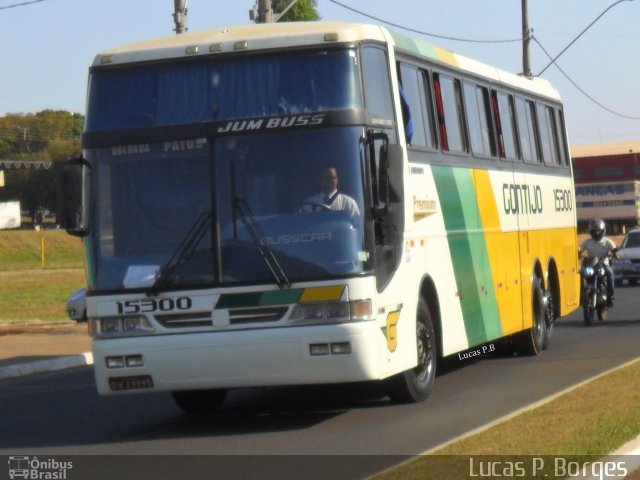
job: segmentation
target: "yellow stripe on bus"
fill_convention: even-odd
[[[458,61],[453,53],[440,47],[434,46],[434,50],[435,50],[439,60],[447,64],[458,67]]]
[[[341,299],[346,287],[345,285],[339,285],[337,286],[315,287],[305,288],[298,302],[303,303],[325,301],[338,301]]]
[[[483,225],[491,270],[503,334],[507,335],[522,330],[523,326],[521,303],[521,293],[518,236],[518,232],[502,232],[498,211],[490,178],[490,172],[486,170],[474,170],[474,178],[478,201],[478,207]]]

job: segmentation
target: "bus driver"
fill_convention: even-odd
[[[336,167],[329,167],[322,170],[319,180],[320,192],[306,199],[303,203],[300,211],[305,212],[309,212],[326,210],[339,211],[348,211],[351,217],[361,215],[358,206],[355,200],[346,194],[338,192],[339,179]]]

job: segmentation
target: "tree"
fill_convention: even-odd
[[[281,22],[308,21],[317,21],[321,18],[317,10],[317,0],[299,0],[278,20]],[[276,14],[283,11],[292,0],[272,0],[272,8]]]
[[[317,0],[297,0],[293,5],[278,21],[283,22],[308,21],[316,21],[321,18],[317,10]],[[270,0],[272,10],[275,16],[281,14],[294,0]],[[261,0],[257,0],[260,5],[265,5]],[[260,23],[260,18],[255,18],[256,23]],[[256,7],[260,10],[259,6]]]
[[[56,162],[77,156],[80,152],[79,137],[83,127],[84,120],[82,115],[61,111],[46,110],[33,114],[9,114],[0,118],[0,159],[5,160],[36,161]],[[23,209],[28,210],[34,223],[43,210],[55,211],[56,205],[55,168],[48,169],[10,170],[5,172],[6,186],[0,189],[0,201],[19,200]]]

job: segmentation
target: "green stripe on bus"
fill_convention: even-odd
[[[483,323],[484,337],[481,341],[486,341],[500,335],[501,329],[496,294],[493,287],[492,273],[488,255],[487,246],[478,204],[478,198],[473,177],[473,169],[454,168],[453,173],[458,189],[465,225],[467,226],[466,233],[471,259],[472,271],[475,278],[476,289],[480,310],[480,317],[471,321]],[[496,336],[496,326],[498,331]]]
[[[476,282],[480,287],[478,291],[482,315],[482,319],[486,336],[485,341],[501,336],[502,332],[496,294],[488,251],[488,247],[485,235],[478,201],[493,201],[489,198],[479,199],[477,193],[472,169],[453,169],[459,189],[465,221],[469,231],[468,235]]]
[[[407,37],[396,32],[390,31],[390,33],[396,46],[402,49],[410,51],[439,61],[438,55],[433,45],[427,42]]]
[[[299,300],[303,292],[303,289],[291,289],[289,290],[285,290],[269,291],[264,293],[259,303],[260,306],[283,305],[298,303]]]
[[[299,288],[280,291],[254,292],[231,294],[225,294],[221,295],[214,309],[226,309],[278,305],[282,305],[293,304],[298,302],[304,290]]]
[[[468,234],[466,232],[467,226],[462,203],[463,201],[454,169],[450,167],[433,166],[432,170],[442,210],[456,282],[458,290],[467,339],[471,346],[486,341],[487,338],[482,320],[482,310],[480,302],[478,285],[476,279]],[[463,195],[468,202],[468,194],[466,190]],[[474,205],[476,199],[472,199]]]
[[[214,309],[225,309],[258,306],[263,294],[262,292],[248,292],[250,293],[226,294],[221,295]]]

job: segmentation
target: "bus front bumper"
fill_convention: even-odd
[[[93,344],[94,368],[98,392],[102,395],[135,392],[191,390],[221,388],[337,383],[380,379],[381,366],[388,360],[382,349],[387,350],[383,333],[373,321],[348,324],[194,333],[111,339],[94,339]]]

